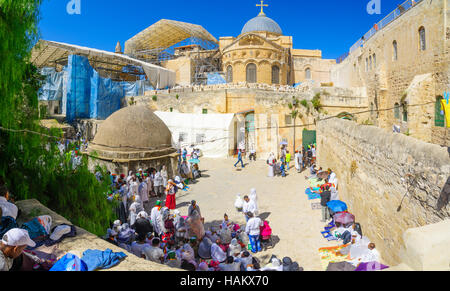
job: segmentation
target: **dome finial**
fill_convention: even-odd
[[[261,7],[261,11],[259,15],[260,16],[265,16],[265,14],[263,10],[264,7],[268,7],[269,6],[268,4],[264,4],[264,0],[261,0],[261,4],[258,4],[255,6],[260,7]]]

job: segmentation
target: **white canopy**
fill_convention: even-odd
[[[173,147],[181,148],[193,146],[200,149],[205,157],[216,158],[223,158],[228,157],[234,148],[236,143],[235,132],[235,127],[236,119],[235,114],[193,114],[155,111],[155,113],[168,127],[172,134]]]

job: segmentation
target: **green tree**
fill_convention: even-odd
[[[303,104],[294,96],[293,95],[292,100],[289,104],[288,102],[288,106],[290,110],[290,115],[293,121],[294,126],[293,141],[293,149],[295,153],[296,147],[296,119],[299,118],[303,118],[303,114],[299,111],[299,106]]]
[[[104,178],[100,183],[88,169],[87,164],[87,159],[83,158],[81,165],[74,169],[70,160],[65,155],[61,154],[57,146],[57,139],[51,136],[62,137],[62,131],[58,129],[46,130],[39,125],[39,114],[38,91],[42,84],[43,78],[35,66],[30,63],[31,48],[37,43],[39,35],[38,31],[39,11],[41,0],[0,0],[0,180],[7,185],[16,200],[35,198],[48,207],[64,216],[76,224],[98,235],[103,234],[111,221],[115,219],[114,206],[106,200],[106,194],[109,190],[109,179],[104,168],[101,171]],[[70,149],[74,149],[77,145],[73,144]]]

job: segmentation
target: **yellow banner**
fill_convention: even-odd
[[[441,101],[441,105],[443,109],[446,121],[446,125],[449,129],[450,127],[450,101],[449,103],[446,99],[442,99]]]

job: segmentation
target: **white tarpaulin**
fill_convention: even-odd
[[[192,144],[196,148],[200,149],[205,157],[215,158],[228,157],[231,151],[234,150],[235,140],[235,128],[236,118],[234,114],[192,114],[156,111],[155,113],[168,127],[172,134],[172,142],[174,147],[179,148],[190,147]]]

